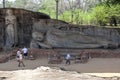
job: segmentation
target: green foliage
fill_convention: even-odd
[[[55,15],[56,15],[54,10],[52,10],[48,8],[49,9],[45,8],[47,9],[41,9],[38,11],[46,14],[48,14],[51,18],[55,19]]]
[[[78,24],[82,24],[83,22],[83,18],[84,20],[83,16],[84,16],[83,12],[79,9],[75,9],[74,12],[73,20],[74,22],[72,23]]]
[[[116,22],[120,24],[120,0],[84,0],[84,6],[82,0],[59,0],[59,12],[58,10],[59,14],[58,19],[71,23],[78,24],[85,24],[100,25],[104,25],[110,22],[111,19],[114,18],[118,21]],[[7,0],[6,1],[6,6],[8,7],[12,7],[28,9],[29,10],[42,12],[48,14],[51,18],[55,19],[56,17],[56,1],[54,0],[15,0],[15,2],[10,2]],[[0,5],[1,7],[2,5],[2,4]]]
[[[56,16],[55,11],[55,1],[53,0],[45,0],[45,2],[44,2],[39,10],[39,12],[42,12],[47,14],[50,15],[51,18],[55,18],[55,14]]]
[[[12,7],[11,3],[12,5],[12,2],[8,2],[10,1],[6,0],[6,6],[4,7]]]
[[[60,14],[59,19],[62,20],[66,21],[67,22],[71,22],[71,18],[70,15],[71,17],[71,12],[69,11],[65,11],[64,13]]]
[[[111,5],[109,9],[109,12],[108,13],[109,17],[114,16],[120,17],[120,4],[116,4],[118,5]]]
[[[109,5],[113,5],[120,4],[120,0],[106,0],[105,3]]]
[[[25,4],[26,6],[27,0],[22,1],[24,0],[15,0],[15,2],[14,6],[18,7],[19,8],[24,8]],[[24,5],[24,6],[23,7],[23,5]]]
[[[91,14],[90,13],[84,13],[82,10],[79,9],[76,9],[71,13],[70,9],[69,11],[66,11],[62,13],[59,17],[60,20],[63,20],[67,22],[70,22],[71,23],[71,22],[75,24],[90,24],[90,21],[92,18],[91,18]],[[73,22],[72,22],[72,16],[73,16]],[[72,15],[73,14],[73,15]]]
[[[81,10],[77,9],[74,11],[74,19],[73,19],[75,24],[90,24],[91,16],[90,17],[91,14],[90,13],[86,13]]]
[[[107,19],[108,15],[108,11],[109,13],[108,9],[109,10],[106,6],[98,6],[94,7],[92,11],[92,15],[93,19],[92,20],[97,22],[94,24],[104,25],[107,21],[106,17]]]

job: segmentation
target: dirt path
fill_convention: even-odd
[[[12,71],[11,70],[28,69],[34,69],[40,66],[55,66],[63,68],[67,70],[71,70],[80,72],[85,73],[100,73],[98,72],[103,73],[119,73],[120,71],[120,59],[118,58],[96,58],[90,59],[87,63],[83,64],[84,63],[79,63],[75,64],[72,60],[71,65],[66,65],[64,60],[62,64],[48,64],[48,60],[44,58],[44,59],[28,60],[24,60],[24,62],[26,66],[27,67],[18,67],[18,62],[15,60],[17,59],[11,60],[5,63],[1,63],[0,66],[0,71],[8,70]]]

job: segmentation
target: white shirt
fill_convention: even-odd
[[[17,51],[17,60],[22,60],[23,59],[22,56],[21,52],[19,51]]]
[[[28,51],[28,49],[26,48],[24,48],[22,49],[23,53],[27,53]]]
[[[70,54],[67,54],[66,59],[70,59],[71,58]]]
[[[22,53],[20,51],[17,51],[17,56],[18,56]]]
[[[20,54],[19,57],[20,60],[24,59],[22,58],[22,54]]]

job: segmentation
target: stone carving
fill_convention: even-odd
[[[109,30],[105,28],[104,29],[102,28],[94,28],[93,30],[91,26],[91,28],[89,27],[85,29],[85,27],[81,28],[78,25],[77,27],[79,28],[77,28],[73,25],[67,24],[63,22],[54,20],[50,19],[52,20],[41,20],[37,22],[33,25],[33,34],[32,36],[33,38],[30,45],[31,48],[106,48],[113,47],[111,48],[115,47],[116,49],[120,43],[118,40],[120,39],[120,36],[117,31],[113,29],[109,29]],[[112,40],[111,37],[117,38],[113,40]],[[109,38],[104,36],[107,36],[105,35],[109,36]],[[112,34],[117,34],[113,36]],[[97,33],[100,32],[102,33]],[[109,33],[111,34],[108,34]]]
[[[44,33],[38,32],[34,32],[32,33],[33,41],[32,39],[30,46],[31,44],[31,48],[41,48],[39,47],[44,48],[53,48],[49,45],[48,44],[44,39],[46,39],[44,37]]]
[[[6,11],[6,15],[7,14],[5,18],[6,30],[6,47],[10,47],[8,48],[15,46],[16,45],[18,41],[17,30],[17,22],[16,18],[13,14],[12,10],[7,9],[9,10]]]
[[[16,43],[18,47],[22,47],[24,46],[34,48],[98,48],[105,47],[103,48],[114,47],[118,47],[120,44],[120,35],[117,30],[119,30],[120,29],[115,29],[103,28],[91,26],[86,26],[72,25],[65,22],[59,20],[55,20],[51,19],[50,18],[49,16],[43,13],[28,11],[28,10],[13,8],[0,8],[0,49],[4,49],[2,48],[7,47],[11,48],[11,47],[16,45]],[[8,15],[5,15],[6,14]]]
[[[13,46],[18,47],[22,47],[24,46],[29,47],[32,36],[32,26],[34,22],[35,19],[35,21],[36,21],[40,19],[49,19],[51,18],[47,15],[43,13],[37,12],[33,12],[28,10],[15,8],[0,8],[0,48],[1,50],[6,49],[6,50],[8,49],[12,49]],[[34,20],[32,19],[34,18]]]

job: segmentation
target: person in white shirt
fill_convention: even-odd
[[[19,58],[20,53],[21,53],[19,49],[17,51],[17,58]]]
[[[67,54],[66,57],[66,64],[70,64],[70,60],[71,58],[70,54]]]
[[[19,62],[18,67],[22,66],[21,65],[21,63],[24,68],[25,66],[23,62],[23,57],[21,52],[18,48],[17,55],[17,61]]]
[[[25,46],[22,50],[25,60],[26,59],[28,58],[28,50]]]

